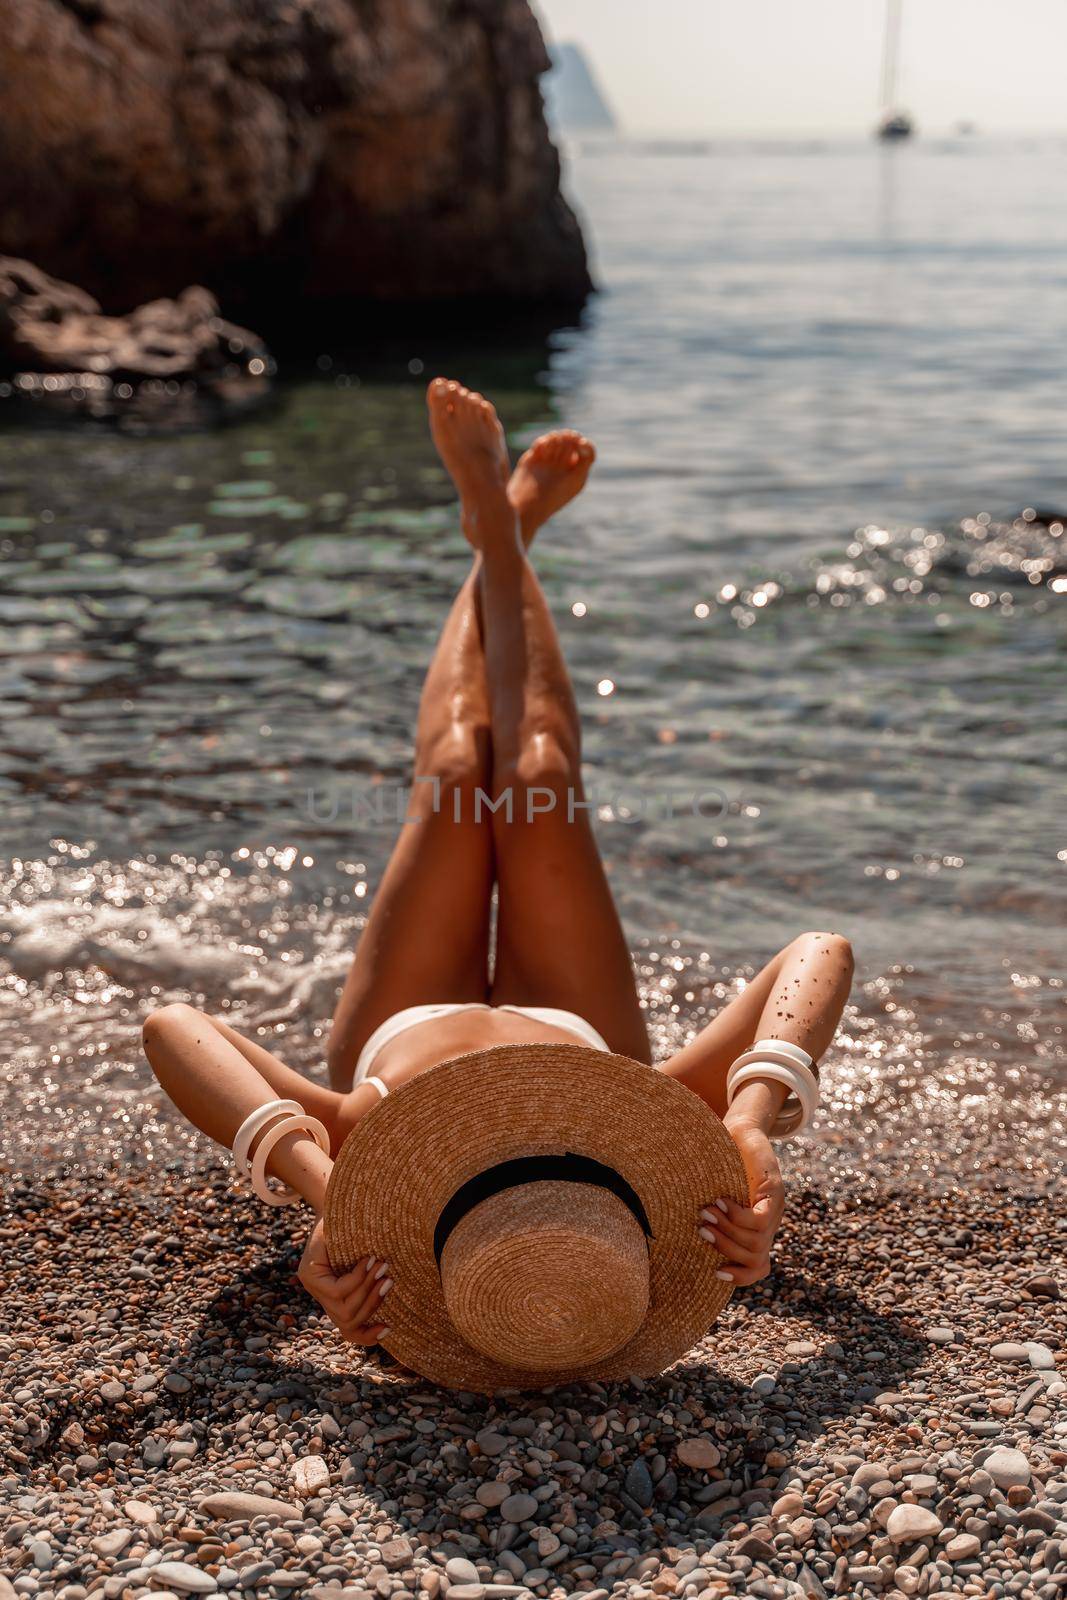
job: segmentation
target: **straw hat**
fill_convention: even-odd
[[[442,1062],[390,1093],[351,1131],[334,1164],[323,1213],[331,1265],[340,1273],[371,1253],[389,1262],[392,1279],[385,1346],[400,1362],[445,1387],[482,1392],[659,1373],[703,1336],[732,1291],[716,1274],[723,1259],[698,1233],[700,1207],[722,1196],[747,1204],[747,1185],[739,1152],[718,1117],[696,1095],[671,1078],[628,1058],[580,1046],[537,1043],[500,1046]]]

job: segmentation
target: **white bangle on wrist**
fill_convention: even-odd
[[[249,1152],[256,1137],[272,1122],[282,1116],[302,1114],[303,1110],[299,1103],[291,1099],[277,1099],[255,1109],[240,1126],[233,1141],[232,1149],[235,1166],[240,1176],[248,1176],[251,1164]]]
[[[287,1186],[272,1190],[267,1182],[266,1162],[277,1143],[288,1134],[298,1131],[306,1132],[328,1156],[330,1148],[329,1135],[323,1124],[308,1114],[298,1102],[288,1099],[279,1099],[257,1108],[242,1123],[234,1139],[232,1149],[237,1175],[250,1177],[254,1192],[269,1205],[291,1204],[302,1198],[297,1191]],[[259,1137],[259,1142],[254,1157],[249,1155],[252,1144]]]
[[[759,1041],[735,1060],[727,1073],[726,1094],[728,1108],[744,1084],[755,1081],[768,1081],[781,1083],[791,1091],[770,1132],[771,1136],[781,1138],[796,1133],[811,1122],[818,1105],[818,1082],[812,1069],[812,1058],[800,1047],[788,1041],[768,1039]]]
[[[294,1203],[302,1198],[298,1191],[285,1185],[278,1189],[272,1189],[267,1181],[266,1164],[276,1145],[288,1135],[298,1132],[310,1135],[321,1150],[328,1155],[330,1147],[329,1133],[321,1122],[305,1113],[287,1117],[274,1125],[263,1135],[252,1160],[251,1179],[253,1190],[267,1204],[276,1206]]]

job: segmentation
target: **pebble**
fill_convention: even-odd
[[[943,1525],[940,1519],[933,1511],[921,1506],[904,1503],[897,1505],[886,1520],[886,1532],[890,1540],[897,1544],[910,1543],[932,1538],[941,1533]]]
[[[268,1497],[237,1491],[229,1491],[210,1495],[199,1501],[198,1509],[204,1516],[223,1521],[249,1521],[259,1517],[277,1517],[283,1520],[301,1515],[299,1509],[290,1503]]]
[[[380,1547],[380,1557],[382,1562],[388,1570],[392,1571],[401,1569],[410,1564],[414,1557],[414,1550],[409,1540],[404,1537],[385,1541]]]
[[[772,1506],[771,1511],[773,1517],[796,1517],[802,1512],[804,1505],[803,1497],[797,1492],[788,1492],[776,1500]]]
[[[1025,1345],[1012,1342],[1002,1342],[992,1345],[990,1352],[993,1359],[1007,1364],[1024,1363],[1028,1361],[1028,1351]]]
[[[762,1373],[752,1380],[751,1389],[757,1395],[765,1397],[773,1393],[777,1386],[777,1381],[774,1375],[767,1373]]]
[[[867,1489],[883,1480],[885,1475],[885,1467],[880,1463],[864,1463],[857,1467],[852,1475],[851,1483],[854,1488]]]
[[[163,1559],[150,1569],[153,1582],[162,1584],[185,1593],[205,1594],[214,1593],[218,1586],[215,1577],[200,1568],[184,1562]]]
[[[531,1518],[537,1513],[538,1503],[534,1496],[520,1492],[511,1494],[500,1504],[500,1513],[505,1522],[519,1524]]]
[[[306,1498],[314,1496],[320,1489],[328,1486],[330,1479],[329,1467],[323,1457],[311,1454],[300,1459],[292,1467],[290,1477],[296,1492]]]
[[[91,1540],[91,1547],[96,1553],[105,1557],[116,1557],[128,1545],[134,1536],[132,1530],[124,1528],[119,1528],[105,1533]]]
[[[654,1486],[647,1466],[642,1458],[638,1458],[629,1468],[625,1477],[625,1490],[642,1508],[650,1506],[653,1498]]]
[[[678,1460],[687,1467],[700,1470],[710,1470],[719,1466],[722,1454],[716,1444],[706,1437],[694,1437],[682,1441],[677,1445],[676,1453]]]
[[[1016,1487],[1025,1487],[1029,1485],[1031,1477],[1031,1470],[1028,1460],[1022,1452],[1015,1448],[1001,1447],[992,1451],[985,1459],[983,1463],[984,1470],[999,1489],[1004,1490]]]
[[[157,1509],[149,1503],[131,1498],[123,1504],[123,1512],[132,1521],[142,1526],[150,1526],[158,1521],[159,1517]]]
[[[945,1558],[952,1562],[968,1560],[978,1555],[981,1548],[981,1541],[976,1535],[968,1533],[961,1533],[948,1540],[944,1547]]]
[[[459,1557],[453,1557],[446,1561],[445,1568],[446,1576],[456,1584],[472,1584],[481,1582],[477,1567],[473,1562],[465,1558]]]
[[[509,1442],[508,1438],[502,1434],[492,1429],[482,1429],[475,1437],[475,1441],[483,1455],[491,1458],[499,1456],[508,1448]]]
[[[1032,1369],[1040,1371],[1056,1369],[1056,1360],[1053,1351],[1044,1343],[1031,1342],[1026,1346],[1029,1362]]]
[[[1055,1300],[1061,1299],[1061,1290],[1056,1280],[1047,1275],[1036,1275],[1025,1283],[1024,1288],[1031,1296]]]

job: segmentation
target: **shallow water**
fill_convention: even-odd
[[[516,448],[559,421],[586,429],[601,452],[587,495],[542,536],[536,557],[571,661],[587,730],[588,781],[661,1048],[668,1049],[750,969],[801,928],[835,926],[853,937],[861,983],[828,1067],[821,1155],[859,1170],[873,1143],[880,1172],[952,1174],[1059,1154],[1064,1126],[1063,966],[1064,538],[1053,513],[1067,507],[1062,329],[1067,219],[1057,201],[1061,146],[963,141],[915,148],[594,146],[571,152],[571,181],[591,225],[603,290],[581,323],[540,342],[488,329],[476,340],[395,339],[371,358],[324,357],[313,377],[290,381],[271,410],[218,432],[147,436],[0,422],[0,857],[0,999],[8,1140],[44,1161],[95,1152],[101,1114],[133,1158],[162,1159],[181,1142],[139,1059],[138,1020],[159,997],[189,994],[266,1028],[280,1054],[310,1065],[394,830],[366,819],[375,786],[403,783],[421,671],[467,556],[425,428],[420,389],[432,370],[447,369],[494,394]],[[26,1135],[31,1103],[47,1131]]]

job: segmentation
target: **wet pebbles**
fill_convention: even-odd
[[[773,1279],[737,1296],[706,1343],[663,1379],[496,1400],[441,1392],[341,1345],[293,1280],[301,1220],[252,1210],[217,1167],[185,1162],[168,1171],[126,1175],[61,1173],[13,1184],[0,1236],[9,1289],[0,1302],[0,1600],[165,1600],[211,1594],[316,1600],[489,1600],[495,1596],[723,1597],[960,1595],[1056,1600],[1067,1591],[1067,1311],[1061,1207],[1018,1193],[922,1194],[826,1181],[806,1192],[794,1181]]]

